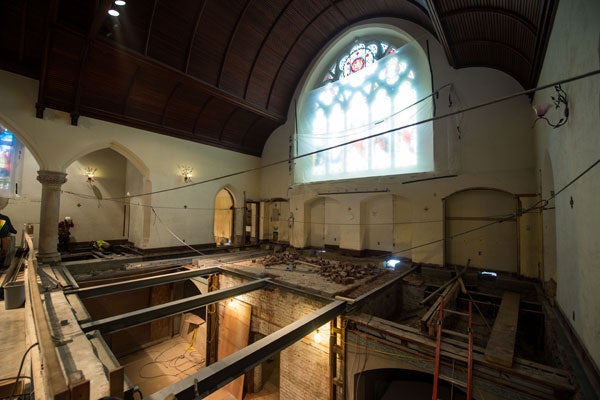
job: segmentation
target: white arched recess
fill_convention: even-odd
[[[226,184],[217,190],[214,195],[215,202],[214,205],[215,211],[213,214],[215,219],[217,216],[217,201],[219,194],[224,191],[227,192],[230,197],[233,208],[229,210],[231,221],[230,244],[236,246],[240,246],[243,244],[244,236],[244,221],[245,205],[243,204],[244,194],[233,186],[228,184]],[[213,222],[213,227],[216,227],[216,218]],[[215,242],[218,243],[215,234]]]
[[[411,220],[411,204],[409,200],[404,197],[391,194],[387,194],[372,197],[365,199],[361,202],[361,245],[363,250],[374,250],[390,252],[402,251],[411,247],[413,226]],[[400,256],[410,258],[411,256],[410,252],[403,252]]]
[[[322,248],[327,246],[332,247],[339,247],[342,222],[342,214],[340,204],[338,201],[330,197],[316,197],[305,202],[305,209],[304,213],[305,217],[305,226],[306,247]]]
[[[516,213],[519,207],[519,199],[511,193],[496,189],[484,188],[473,188],[456,192],[444,199],[445,245],[445,263],[455,265],[466,265],[470,258],[470,265],[478,268],[515,273],[519,273],[519,231]]]
[[[78,176],[77,168],[84,168],[89,165],[82,165],[81,160],[86,161],[95,153],[105,150],[113,151],[123,157],[127,161],[123,166],[122,176],[118,177],[124,181],[122,192],[115,195],[103,194],[102,179],[103,170],[97,170],[97,182],[89,184],[92,188],[88,194],[100,195],[108,197],[123,197],[114,201],[123,207],[121,216],[125,224],[120,239],[126,239],[137,247],[145,248],[149,241],[150,235],[152,196],[136,196],[142,194],[152,192],[152,184],[150,178],[150,171],[145,162],[127,147],[115,141],[107,143],[97,143],[82,150],[66,162],[64,166],[65,171],[71,172],[67,177],[66,185],[85,180],[85,178]],[[82,237],[77,237],[77,219],[74,220],[76,227],[72,230],[76,241],[84,241],[100,239],[109,240],[118,238],[116,237],[91,237],[89,233]],[[61,204],[61,217],[67,210],[68,202],[63,200]],[[100,158],[110,158],[110,152],[104,153],[107,157]],[[97,216],[99,210],[92,210]],[[110,222],[121,224],[121,219],[117,222]],[[89,214],[85,220],[89,220]]]
[[[233,243],[234,239],[234,198],[231,192],[226,188],[222,188],[216,193],[214,204],[214,239],[217,246],[229,245]]]

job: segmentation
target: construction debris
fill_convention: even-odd
[[[276,265],[286,265],[288,270],[295,269],[295,265],[302,264],[314,268],[316,272],[330,281],[340,284],[351,284],[358,280],[371,276],[378,275],[386,270],[375,264],[369,263],[365,265],[342,261],[329,260],[316,257],[306,257],[302,255],[294,249],[289,249],[282,252],[268,255],[263,258],[261,262],[266,268]]]

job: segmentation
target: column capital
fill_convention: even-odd
[[[38,173],[37,180],[44,185],[51,185],[60,186],[68,180],[66,178],[67,174],[62,172],[43,170],[39,170]]]

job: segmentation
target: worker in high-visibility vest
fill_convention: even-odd
[[[17,232],[11,222],[9,217],[0,213],[0,269],[4,269],[7,268],[11,261],[9,257],[8,257],[11,246],[11,234],[16,234]]]

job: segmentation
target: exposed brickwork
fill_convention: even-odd
[[[281,352],[280,359],[280,400],[304,400],[327,399],[329,395],[329,324],[318,329],[322,339],[320,343],[316,343],[313,333]],[[239,300],[252,305],[251,331],[259,333],[266,336],[321,308],[324,303],[276,288],[275,289],[259,290],[235,297]],[[220,275],[220,282],[221,288],[233,286],[243,283],[242,279],[232,276]]]

